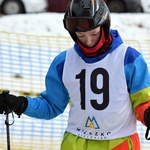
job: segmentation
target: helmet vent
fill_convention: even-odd
[[[90,9],[91,7],[91,1],[89,0],[90,1],[84,0],[82,0],[82,8],[85,9]]]

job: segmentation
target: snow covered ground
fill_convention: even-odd
[[[4,16],[0,17],[0,31],[5,31],[23,33],[27,33],[39,35],[54,35],[69,36],[68,32],[64,29],[62,20],[63,20],[64,13],[39,13],[37,14],[22,14],[18,15]],[[116,13],[112,13],[111,16],[111,28],[113,29],[117,29],[120,33],[123,39],[136,39],[141,40],[150,39],[150,13],[122,13],[118,14]]]

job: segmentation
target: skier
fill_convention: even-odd
[[[0,94],[0,113],[3,114],[6,110],[8,105],[10,110],[20,116],[22,113],[29,116],[42,119],[51,119],[63,113],[70,100],[71,100],[71,104],[68,122],[61,146],[61,150],[140,150],[140,143],[138,134],[136,130],[136,120],[140,121],[150,129],[150,77],[147,65],[141,53],[135,49],[125,44],[122,40],[117,30],[111,30],[110,12],[106,4],[103,0],[72,0],[68,5],[63,21],[64,27],[69,33],[71,37],[75,42],[74,46],[56,56],[50,66],[46,76],[46,89],[42,92],[40,96],[33,98],[8,94],[4,96],[4,94]]]

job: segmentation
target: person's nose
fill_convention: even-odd
[[[86,38],[86,45],[89,47],[91,47],[93,42],[92,37],[88,36]]]

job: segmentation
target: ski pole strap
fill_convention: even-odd
[[[14,119],[14,115],[13,112],[11,112],[12,116],[12,121],[13,122],[9,123],[9,114],[6,114],[6,117],[5,124],[9,126],[13,125],[15,121]]]
[[[150,137],[148,137],[149,133],[149,131],[150,129],[147,127],[145,135],[145,138],[148,140],[150,140]]]

